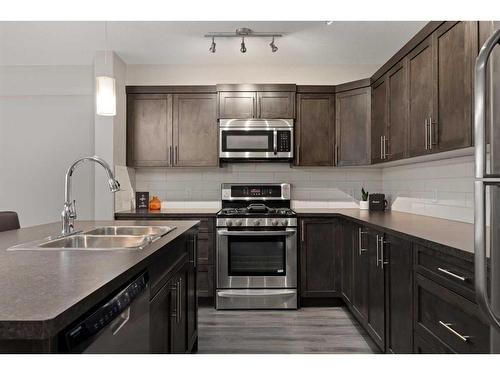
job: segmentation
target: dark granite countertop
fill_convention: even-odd
[[[41,339],[50,337],[72,322],[85,312],[124,284],[131,278],[148,266],[153,254],[173,240],[199,224],[199,221],[188,220],[176,221],[156,221],[152,222],[136,220],[137,221],[119,221],[116,225],[161,225],[176,226],[176,229],[141,250],[105,251],[77,250],[7,251],[10,246],[39,239],[58,234],[60,230],[60,223],[53,223],[0,233],[0,339]],[[75,230],[86,230],[105,225],[115,225],[115,221],[77,221]]]
[[[295,209],[299,217],[339,216],[349,218],[361,224],[368,224],[383,231],[403,237],[424,245],[424,246],[445,247],[455,250],[453,254],[467,259],[472,260],[474,252],[474,225],[472,224],[426,216],[394,211],[378,212],[355,209],[321,209],[314,208],[310,209]]]
[[[143,211],[139,210],[132,210],[120,211],[115,213],[115,218],[125,219],[148,218],[158,218],[181,217],[214,217],[220,209],[218,208],[167,208],[169,209],[164,209],[152,211],[146,210]]]

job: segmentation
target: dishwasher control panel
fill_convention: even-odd
[[[147,287],[148,279],[148,274],[144,273],[132,282],[123,290],[99,307],[89,316],[70,329],[65,336],[66,342],[69,348],[74,348],[96,334],[110,323],[120,316],[130,305],[138,295],[142,293]]]

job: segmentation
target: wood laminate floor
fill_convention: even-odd
[[[292,353],[296,354],[309,353],[375,353],[379,352],[375,345],[351,315],[345,307],[312,307],[289,311],[270,311],[248,310],[242,311],[216,310],[212,307],[199,307],[199,353],[210,354],[247,353]]]

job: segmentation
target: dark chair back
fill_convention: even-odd
[[[21,228],[20,227],[18,216],[16,212],[10,211],[0,211],[0,232],[17,229]]]

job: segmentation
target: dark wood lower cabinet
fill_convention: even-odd
[[[351,223],[343,220],[342,225],[342,237],[340,254],[341,258],[341,293],[346,303],[352,303],[353,267],[353,253],[357,242],[355,242],[357,238],[354,232],[358,229]]]
[[[340,258],[338,254],[340,250],[340,228],[338,219],[334,218],[308,218],[301,220],[300,232],[300,267],[301,273],[300,281],[301,289],[300,294],[302,298],[307,298],[312,297],[316,298],[339,297],[340,271]]]
[[[412,243],[394,236],[385,235],[384,257],[388,263],[385,267],[386,279],[386,351],[392,353],[401,354],[413,352],[413,260]]]
[[[385,349],[385,263],[383,247],[385,242],[383,233],[367,229],[367,240],[368,244],[367,249],[368,292],[368,301],[367,328],[370,335],[379,347],[383,350]]]

